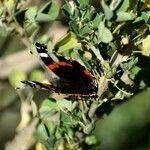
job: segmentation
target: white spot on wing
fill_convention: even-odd
[[[46,53],[39,53],[40,57],[48,57],[48,54]]]
[[[41,47],[36,45],[37,50],[38,49],[41,49]]]

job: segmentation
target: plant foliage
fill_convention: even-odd
[[[34,50],[33,46],[36,41],[46,43],[50,46],[50,50],[56,51],[66,56],[74,57],[78,61],[84,65],[93,72],[97,80],[99,87],[97,98],[89,97],[60,97],[58,98],[50,94],[49,98],[43,99],[42,103],[38,108],[36,102],[31,99],[31,104],[33,111],[33,116],[37,118],[39,123],[35,134],[36,139],[44,145],[46,149],[61,149],[62,146],[65,149],[82,149],[86,147],[93,149],[99,144],[100,139],[96,139],[96,137],[92,134],[96,124],[96,121],[99,117],[96,112],[100,110],[104,103],[115,104],[116,99],[120,101],[129,99],[133,95],[144,89],[150,85],[149,76],[150,76],[148,64],[150,64],[150,44],[149,46],[150,38],[150,19],[149,0],[143,0],[134,1],[130,0],[112,0],[110,1],[102,0],[94,2],[91,0],[66,0],[60,8],[56,0],[50,0],[46,3],[41,1],[39,4],[33,2],[30,6],[25,0],[5,0],[0,3],[0,36],[4,37],[10,33],[18,35],[25,46],[30,49]],[[50,27],[56,21],[67,24],[69,27],[68,33],[53,46],[52,45],[52,36],[46,33],[48,29],[43,29],[47,25]],[[35,72],[31,77],[33,79],[40,80],[44,79],[40,72]],[[26,7],[22,7],[26,4]],[[41,77],[36,77],[36,75]]]

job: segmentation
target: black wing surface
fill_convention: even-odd
[[[94,76],[83,66],[75,60],[73,59],[67,59],[63,56],[56,53],[54,53],[58,59],[60,61],[56,62],[48,55],[47,48],[47,46],[43,44],[37,43],[35,45],[38,53],[40,57],[46,66],[52,71],[59,77],[63,79],[68,80],[73,82],[83,80],[81,81],[88,82],[92,82],[92,81],[94,78]]]

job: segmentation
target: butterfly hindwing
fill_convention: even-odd
[[[32,88],[42,89],[51,91],[52,92],[58,93],[75,96],[86,96],[95,94],[92,92],[91,87],[85,86],[80,86],[80,84],[76,83],[75,85],[75,83],[64,80],[61,80],[61,79],[57,81],[57,85],[56,82],[53,86],[53,84],[43,83],[35,81],[30,81],[28,80],[24,81],[20,81],[24,84]]]

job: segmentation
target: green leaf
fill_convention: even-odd
[[[150,19],[150,11],[146,11],[148,12],[142,12],[141,16],[137,17],[134,21],[133,23],[136,23],[144,20],[146,24]]]
[[[129,21],[134,19],[135,17],[135,15],[131,13],[123,12],[117,12],[116,16],[117,15],[116,21],[118,22]]]
[[[126,12],[130,5],[130,0],[123,0],[120,6],[120,7],[117,8],[117,12]]]
[[[74,133],[73,129],[69,128],[68,129],[68,136],[70,139],[74,139]]]
[[[24,23],[24,28],[26,32],[29,37],[33,35],[38,29],[39,26],[38,25],[36,22],[32,22],[31,20],[26,20]]]
[[[59,107],[63,110],[71,111],[72,109],[72,102],[65,99],[61,100],[58,100],[57,103]]]
[[[123,67],[123,70],[129,70],[138,62],[138,58],[136,57],[137,58],[131,57],[130,58],[128,61],[124,62],[123,61],[120,65],[122,69]]]
[[[79,32],[80,36],[85,36],[87,34],[91,34],[91,30],[92,31],[87,24],[86,26],[82,27]]]
[[[46,121],[45,124],[47,127],[50,134],[50,135],[54,135],[56,130],[57,125],[56,124],[55,122]]]
[[[91,8],[86,10],[87,11],[83,10],[80,10],[81,16],[81,21],[82,19],[85,23],[91,21],[92,18],[93,20],[94,13],[94,9],[92,6]]]
[[[146,11],[148,12],[142,12],[141,18],[147,23],[150,19],[150,11]]]
[[[94,128],[94,125],[91,123],[88,124],[84,127],[83,132],[86,134],[90,134]]]
[[[98,42],[100,43],[101,42],[108,43],[112,41],[113,39],[113,38],[112,34],[108,28],[106,28],[103,22],[101,22],[98,28]]]
[[[78,43],[78,40],[75,34],[71,32],[69,33],[58,42],[56,43],[55,48],[58,49],[58,52],[62,53],[69,50],[74,48],[81,47],[81,45],[82,44]]]
[[[122,91],[118,91],[115,95],[111,100],[113,101],[114,100],[123,100],[124,98],[124,93]]]
[[[112,11],[113,9],[113,11],[119,6],[122,1],[123,0],[112,0],[110,6],[109,6]],[[127,1],[129,0],[125,0],[123,1]]]
[[[60,118],[63,123],[66,124],[67,127],[67,124],[72,124],[71,117],[67,114],[62,111],[60,112],[61,114],[61,118]]]
[[[105,16],[107,20],[109,20],[113,17],[114,13],[113,12],[105,2],[104,0],[101,0],[101,4],[104,11]]]
[[[103,66],[104,73],[106,77],[106,78],[111,79],[113,76],[116,70],[116,69],[115,65],[113,68],[111,68],[110,63],[109,61],[104,61],[102,65],[103,65],[102,68]]]
[[[48,119],[58,112],[60,110],[56,103],[57,102],[54,102],[48,99],[45,99],[42,103],[40,108],[39,111],[40,118],[44,121],[48,120]]]
[[[97,13],[95,17],[91,22],[94,28],[98,28],[99,25],[102,20],[102,15],[98,14]]]
[[[36,6],[32,7],[30,7],[25,13],[25,20],[23,25],[29,37],[30,36],[37,30],[38,27],[38,24],[36,23],[35,18],[37,14],[37,10],[38,10]]]
[[[67,2],[66,4],[64,4],[62,8],[63,10],[66,15],[66,16],[70,16],[71,15],[72,16],[73,15],[76,8],[76,6],[74,2],[72,1]]]
[[[42,22],[48,22],[53,20],[54,19],[50,18],[49,14],[42,13],[38,13],[36,17],[36,21],[41,23]]]
[[[56,44],[55,47],[58,48],[68,43],[70,40],[75,38],[76,40],[76,36],[73,32],[69,32],[68,34],[63,37],[62,36],[62,40],[61,38]]]
[[[59,108],[57,104],[55,103],[57,102],[53,102],[55,101],[48,99],[46,99],[42,102],[41,107],[49,107],[49,109],[56,109],[54,110],[59,111]]]
[[[85,139],[85,142],[89,145],[95,145],[97,142],[97,140],[95,136],[93,135],[89,136],[88,135]]]
[[[101,62],[103,59],[100,53],[99,49],[98,49],[92,45],[90,45],[90,48],[93,52],[97,58],[97,60],[98,58]]]
[[[54,109],[52,109],[48,107],[44,106],[45,107],[41,107],[39,110],[39,113],[40,117],[43,121],[46,120],[47,120],[52,116],[58,112]]]
[[[81,8],[84,8],[90,4],[90,2],[89,4],[90,0],[77,0],[77,1]]]
[[[33,6],[35,7],[30,7],[25,13],[25,18],[29,20],[31,21],[29,22],[35,22],[35,18],[37,14],[37,9],[38,11],[37,6]]]
[[[59,12],[59,8],[58,3],[54,0],[52,0],[52,3],[48,12],[48,13],[53,21],[54,20],[58,17]]]
[[[71,31],[73,31],[77,36],[79,33],[79,28],[76,22],[77,21],[71,21],[70,23]]]
[[[132,22],[135,23],[139,22],[143,20],[141,17],[138,17]]]
[[[55,20],[58,16],[59,12],[59,7],[57,3],[55,2],[57,1],[52,0],[50,3],[48,2],[45,7],[44,5],[43,8],[39,11],[38,12],[36,17],[36,21],[41,22],[47,22]],[[47,10],[48,8],[48,12]]]
[[[135,75],[137,75],[141,70],[141,68],[137,66],[134,66],[131,70],[131,72]]]
[[[47,140],[48,138],[48,134],[44,124],[42,123],[40,123],[37,128],[35,135],[38,140],[43,141]]]
[[[4,2],[4,6],[5,5],[7,9],[10,14],[13,14],[15,10],[17,2],[17,0],[5,0]]]
[[[74,10],[74,14],[72,18],[70,19],[73,20],[77,19],[80,15],[80,10],[76,9]]]

